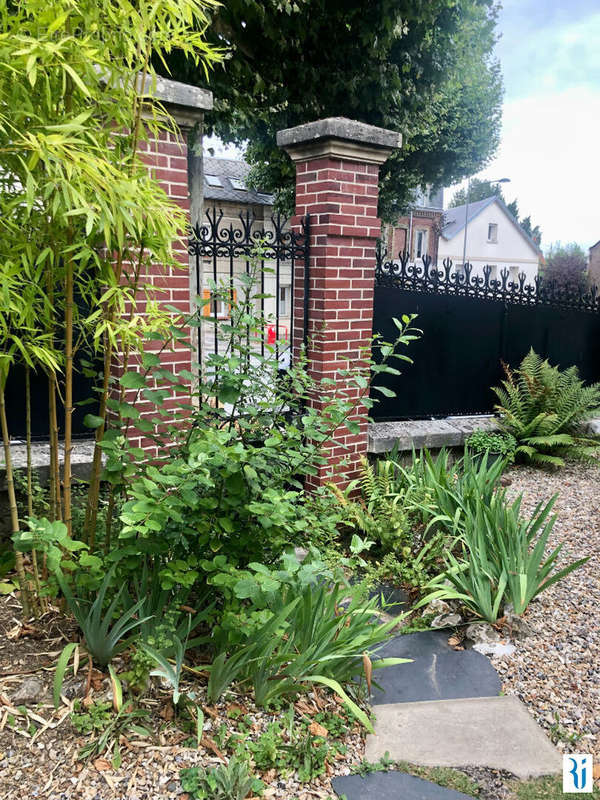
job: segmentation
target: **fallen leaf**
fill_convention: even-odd
[[[328,731],[326,728],[315,721],[313,721],[308,728],[309,732],[314,736],[317,736],[325,738],[328,736]]]
[[[239,712],[239,714],[245,714],[247,713],[247,709],[240,705],[236,703],[232,703],[227,706],[227,711],[228,713],[233,711],[235,712]]]
[[[212,751],[219,759],[226,763],[226,760],[223,754],[219,749],[215,742],[207,736],[204,736],[201,741],[201,744]]]
[[[159,711],[159,716],[166,721],[172,720],[174,716],[174,709],[172,704],[168,703]]]
[[[459,637],[455,636],[451,636],[448,640],[448,644],[452,647],[456,647],[456,646],[460,645],[461,641]]]
[[[94,705],[94,701],[90,695],[87,695],[81,702],[82,705],[87,709]]]
[[[594,779],[600,779],[600,764],[596,763],[593,767],[593,775]]]
[[[363,665],[364,672],[368,690],[369,694],[371,693],[372,675],[372,663],[369,655],[365,652],[362,657]]]
[[[202,704],[202,708],[204,712],[210,716],[215,719],[217,719],[219,715],[217,711],[213,708],[209,706],[203,705]]]
[[[110,762],[103,758],[98,758],[94,760],[93,764],[97,771],[102,771],[111,770],[112,768]]]

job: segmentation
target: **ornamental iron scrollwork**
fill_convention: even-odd
[[[240,212],[235,221],[225,217],[223,210],[213,207],[205,211],[206,223],[196,225],[190,232],[188,246],[189,254],[203,258],[247,258],[255,247],[261,245],[261,258],[266,259],[293,260],[304,257],[307,244],[307,224],[305,219],[301,220],[299,231],[287,227],[289,220],[278,212],[270,216],[272,228],[265,228],[264,220],[260,220],[250,211]]]
[[[595,313],[600,313],[600,293],[597,286],[586,288],[575,282],[563,283],[537,275],[532,283],[526,283],[527,277],[524,272],[519,273],[516,280],[510,280],[510,271],[506,268],[501,269],[498,278],[491,278],[492,266],[484,265],[482,274],[475,272],[472,264],[467,262],[460,269],[454,268],[452,260],[444,259],[441,267],[433,263],[431,256],[425,255],[420,261],[411,262],[407,251],[400,252],[396,259],[387,260],[387,251],[379,242],[376,251],[376,263],[375,278],[377,286],[392,287],[418,293],[432,293],[483,300],[496,301],[526,306],[549,306]]]

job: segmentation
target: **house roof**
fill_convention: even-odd
[[[500,197],[493,195],[492,196],[469,204],[467,213],[467,206],[463,205],[452,208],[448,208],[444,213],[442,230],[441,234],[444,239],[449,240],[465,229],[465,224],[468,224],[488,207],[496,203],[532,248],[541,256],[542,252],[539,247],[531,237],[525,232],[517,220]]]
[[[274,201],[272,194],[263,193],[237,186],[233,182],[239,181],[241,186],[245,186],[247,177],[250,167],[245,161],[240,160],[210,157],[204,157],[203,169],[204,173],[204,199],[218,201],[225,201],[243,204],[266,205],[272,205]]]
[[[589,248],[590,251],[593,250],[600,245],[600,240],[599,240]]]

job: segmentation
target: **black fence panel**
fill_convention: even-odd
[[[423,337],[410,345],[409,354],[414,364],[402,363],[400,376],[383,373],[374,382],[393,390],[397,397],[387,398],[377,391],[372,394],[378,400],[371,413],[375,420],[415,419],[450,415],[491,413],[496,398],[490,387],[499,383],[503,376],[502,362],[516,367],[531,347],[562,369],[575,364],[586,382],[600,381],[600,310],[597,291],[546,283],[538,278],[533,286],[526,285],[524,274],[515,283],[508,281],[508,271],[502,271],[501,281],[490,279],[491,268],[485,268],[483,277],[473,274],[469,265],[459,273],[453,271],[451,261],[439,269],[426,258],[422,266],[409,265],[406,256],[394,262],[384,262],[380,255],[377,265],[373,333],[392,341],[398,333],[392,318],[411,313],[419,315],[415,324],[423,330]]]

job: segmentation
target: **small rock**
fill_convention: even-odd
[[[473,623],[466,627],[466,637],[473,642],[477,644],[485,643],[486,644],[498,642],[500,637],[496,630],[490,625],[487,623]]]
[[[45,685],[38,677],[32,676],[25,679],[12,697],[12,702],[14,706],[25,705],[33,705],[42,702],[46,691]]]
[[[514,613],[513,605],[510,603],[504,607],[504,615],[505,623],[509,630],[512,637],[522,639],[532,635],[534,633],[533,629],[529,623],[525,621],[522,617]]]
[[[61,690],[61,694],[65,696],[67,699],[72,700],[76,698],[80,698],[84,696],[87,682],[87,678],[72,678],[65,681]]]
[[[474,644],[472,649],[487,656],[501,657],[510,656],[514,653],[516,649],[514,645],[510,643],[494,642],[480,642],[475,644]]]
[[[462,622],[462,618],[459,614],[454,613],[450,614],[440,614],[433,619],[431,623],[431,627],[437,629],[452,627],[454,627]]]
[[[442,614],[446,614],[451,612],[451,607],[446,601],[439,599],[434,599],[426,606],[423,612],[422,616],[426,616],[434,614],[438,615]]]

